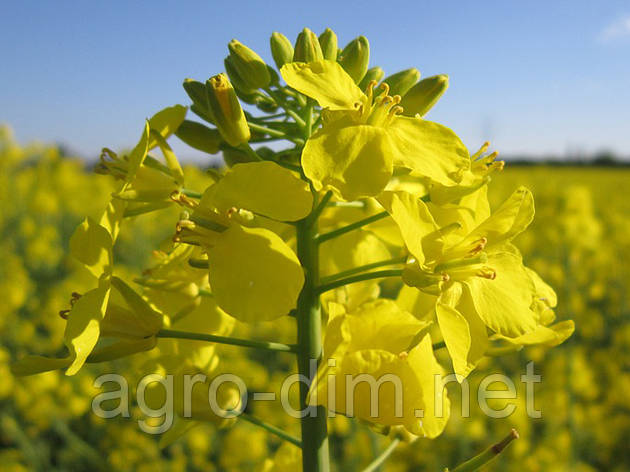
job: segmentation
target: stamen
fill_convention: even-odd
[[[471,257],[476,255],[485,249],[485,248],[487,244],[487,238],[483,237],[482,238],[474,242],[475,246],[471,249],[469,253]]]
[[[487,256],[485,253],[481,253],[476,257],[468,257],[460,259],[456,259],[447,261],[437,264],[434,270],[436,272],[443,272],[454,269],[471,266],[479,264],[483,264],[487,262]]]
[[[491,153],[491,154],[484,158],[484,160],[485,160],[489,163],[493,162],[499,154],[499,151],[495,151]]]
[[[388,95],[386,95],[380,100],[379,105],[380,106],[386,106],[390,104],[393,104],[394,100],[394,98]]]
[[[504,169],[505,165],[505,161],[495,161],[488,167],[492,170],[501,171]]]
[[[199,204],[198,202],[188,197],[184,194],[177,190],[174,190],[170,195],[170,199],[175,202],[179,204],[193,209],[197,207]]]
[[[390,88],[388,84],[386,82],[382,82],[379,88],[383,89],[386,96],[388,96]]]
[[[482,145],[477,152],[472,155],[470,159],[475,160],[482,156],[488,149],[490,145],[490,141],[485,141]]]
[[[490,280],[494,280],[496,277],[496,271],[490,267],[484,266],[478,271],[476,275],[480,277],[485,278]]]
[[[389,110],[389,114],[391,118],[392,117],[402,114],[404,111],[403,107],[396,105]]]

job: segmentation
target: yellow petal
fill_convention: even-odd
[[[417,386],[411,385],[407,388],[419,390],[422,394],[424,415],[419,426],[414,422],[409,425],[409,429],[412,433],[430,438],[434,438],[440,435],[445,427],[450,415],[450,403],[445,388],[442,392],[442,396],[436,398],[436,382],[441,382],[445,372],[438,362],[433,353],[431,336],[427,334],[417,346],[411,350],[406,360],[409,367],[408,372],[414,376]],[[403,377],[403,382],[407,381]]]
[[[483,237],[487,238],[488,242],[486,247],[496,245],[506,241],[509,241],[526,229],[534,218],[534,202],[533,197],[530,191],[524,187],[519,187],[492,215],[479,224],[466,238],[463,244],[467,244]]]
[[[345,120],[340,120],[344,123],[336,123],[326,126],[316,133],[307,141],[302,156],[302,163],[305,175],[311,180],[316,191],[328,186],[334,189],[346,200],[355,200],[362,197],[375,196],[381,192],[391,177],[393,169],[392,158],[392,145],[389,137],[383,128],[366,125],[348,125]]]
[[[217,237],[217,244],[208,250],[210,284],[219,306],[229,314],[244,322],[266,321],[286,315],[296,306],[298,296],[304,283],[304,274],[296,255],[276,234],[262,228],[247,228],[233,225]]]
[[[553,308],[557,306],[557,296],[553,288],[544,281],[540,276],[540,275],[533,270],[525,266],[526,271],[531,278],[534,284],[537,298],[543,300],[548,306]]]
[[[94,347],[98,340],[100,332],[100,323],[104,316],[108,302],[110,293],[110,284],[105,280],[101,280],[99,287],[85,293],[74,305],[69,313],[66,327],[64,335],[65,342],[69,349],[73,360],[71,364],[66,371],[66,375],[73,375],[79,370]]]
[[[107,208],[102,215],[98,223],[109,232],[112,242],[115,243],[120,229],[120,224],[124,216],[124,212],[126,207],[126,202],[119,199],[112,199],[109,203]]]
[[[425,203],[415,196],[403,191],[383,192],[383,194],[377,199],[390,214],[398,226],[409,251],[416,259],[422,265],[427,261],[436,260],[442,253],[443,242],[437,226]]]
[[[90,218],[86,218],[76,229],[70,240],[70,251],[73,257],[79,261],[97,278],[106,273],[111,273],[112,269],[112,250],[113,244],[110,232],[105,228]]]
[[[498,335],[493,336],[498,339],[502,339],[514,345],[526,346],[527,345],[543,345],[549,347],[557,346],[562,343],[573,334],[575,327],[573,320],[569,320],[560,322],[548,327],[540,325],[532,332],[516,337],[510,337]]]
[[[321,107],[333,110],[354,109],[356,103],[362,103],[366,97],[353,80],[337,62],[325,60],[324,61],[305,63],[296,62],[285,64],[281,69],[282,76],[288,85],[303,94],[316,100]]]
[[[282,221],[296,221],[305,217],[310,213],[313,203],[313,198],[307,183],[288,170],[275,163],[267,161],[237,164],[215,185],[211,187],[212,195],[212,203],[221,210],[226,210],[232,207],[242,208],[270,218]]]
[[[184,176],[183,171],[175,154],[170,146],[161,134],[151,129],[150,138],[157,143],[165,159],[168,168],[172,177],[176,184],[180,186],[184,184]]]
[[[156,311],[139,295],[121,279],[117,277],[112,277],[112,284],[118,293],[124,300],[129,309],[113,309],[117,306],[111,303],[107,310],[101,326],[103,332],[117,333],[122,337],[129,337],[142,338],[154,335],[161,329],[163,324],[162,315]]]
[[[496,276],[493,280],[475,276],[466,280],[463,284],[468,290],[475,309],[479,316],[489,328],[499,334],[510,337],[516,337],[532,331],[536,328],[536,314],[530,309],[535,291],[534,286],[519,257],[510,253],[489,254],[487,265],[496,271]]]
[[[385,244],[371,232],[356,230],[324,242],[320,247],[320,275],[324,277],[336,274],[346,270],[372,263],[391,259],[391,253]],[[341,302],[350,310],[369,300],[376,298],[379,292],[379,286],[376,280],[351,284],[325,293],[322,297],[322,302],[333,301]]]
[[[150,131],[149,121],[146,121],[144,126],[142,135],[139,141],[130,153],[128,158],[129,164],[126,180],[127,183],[131,183],[135,178],[137,171],[141,166],[148,152],[148,147]]]
[[[387,129],[392,136],[392,140],[395,144],[394,165],[411,169],[414,175],[428,177],[433,181],[448,185],[456,183],[458,172],[469,164],[469,155],[467,149],[456,134],[448,128],[440,124],[418,118],[402,117],[397,117]]]
[[[410,313],[422,321],[433,316],[434,310],[437,300],[437,296],[423,292],[414,287],[403,285],[400,290],[396,302],[401,309]]]
[[[164,139],[166,139],[173,134],[184,120],[187,112],[187,107],[180,105],[176,105],[162,109],[151,117],[148,122],[150,129],[156,131]],[[149,139],[148,146],[148,150],[150,150],[157,146],[159,143],[155,136]]]
[[[488,347],[488,339],[486,327],[473,308],[469,297],[467,293],[462,293],[460,284],[455,284],[450,290],[456,289],[462,295],[458,301],[460,306],[455,307],[445,303],[441,299],[436,306],[436,311],[439,327],[450,355],[455,373],[465,377],[474,369],[478,362],[484,355]],[[440,298],[449,299],[448,294]]]

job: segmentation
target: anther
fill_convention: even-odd
[[[482,144],[482,145],[477,152],[472,155],[470,159],[475,160],[481,157],[488,149],[490,145],[490,143],[491,142],[487,141]]]
[[[502,171],[504,169],[505,165],[505,161],[494,161],[489,167],[494,170],[498,171]]]
[[[477,241],[475,241],[475,245],[469,252],[470,256],[474,256],[478,254],[480,252],[484,250],[487,244],[487,238],[483,237]]]
[[[403,107],[397,105],[391,108],[388,113],[392,117],[399,115],[401,115],[404,111]]]
[[[480,277],[485,278],[490,280],[494,280],[496,277],[496,271],[490,267],[484,266],[478,271],[476,275]]]

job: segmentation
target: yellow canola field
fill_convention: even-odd
[[[528,418],[522,395],[512,415],[503,419],[486,418],[471,398],[471,417],[459,418],[458,386],[448,386],[454,402],[451,419],[444,435],[434,441],[422,440],[398,449],[386,466],[387,471],[439,471],[463,461],[515,427],[522,436],[489,470],[498,471],[630,471],[630,338],[630,306],[628,299],[630,276],[630,168],[517,167],[494,176],[490,197],[496,205],[521,184],[532,190],[536,200],[536,218],[532,229],[517,240],[525,261],[558,291],[558,319],[575,319],[577,331],[568,342],[552,350],[532,347],[497,360],[488,360],[472,375],[471,388],[490,372],[508,372],[519,389],[526,364],[531,361],[542,380],[535,388],[535,405],[542,413],[539,419]],[[281,441],[245,421],[225,430],[203,425],[191,429],[183,438],[161,449],[158,438],[144,433],[138,428],[136,407],[131,409],[131,418],[101,419],[91,413],[94,378],[103,373],[132,371],[139,358],[132,357],[107,365],[89,366],[72,378],[58,371],[19,379],[12,377],[9,364],[24,354],[35,352],[53,356],[61,354],[64,323],[58,312],[67,308],[72,292],[88,288],[91,279],[67,256],[69,236],[85,215],[96,216],[108,200],[113,187],[109,178],[89,172],[80,160],[62,156],[58,149],[41,145],[18,146],[6,128],[0,130],[0,465],[3,471],[49,470],[208,471],[263,470],[264,462],[278,450]],[[251,391],[276,391],[283,375],[296,369],[289,354],[270,355],[228,346],[216,347],[222,363],[245,381]],[[357,422],[339,416],[330,422],[332,453],[341,471],[359,470],[390,442]],[[125,229],[116,255],[131,279],[151,264],[144,258],[173,232],[158,221],[159,216],[141,216]],[[295,332],[291,318],[252,326],[237,324],[236,336],[292,342]],[[281,413],[277,401],[255,404],[255,415],[298,435],[298,422]],[[194,188],[206,188],[211,178],[202,171],[191,167],[184,169]]]

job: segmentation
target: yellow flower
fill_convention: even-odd
[[[371,423],[388,426],[402,425],[411,433],[433,438],[441,434],[449,415],[449,402],[445,395],[440,406],[435,404],[434,382],[441,382],[442,369],[433,355],[431,336],[423,331],[429,324],[400,309],[393,300],[380,299],[366,304],[347,314],[341,305],[334,303],[329,304],[329,319],[324,341],[324,359],[309,392],[309,404],[323,404],[327,409],[350,416],[355,416]]]
[[[234,165],[223,178],[207,190],[189,218],[180,220],[176,237],[178,241],[200,245],[207,252],[210,285],[218,305],[229,314],[242,321],[251,322],[271,320],[288,314],[296,305],[298,296],[304,283],[304,273],[295,253],[277,234],[265,228],[249,227],[247,217],[250,212],[278,221],[296,221],[305,217],[310,213],[314,201],[306,183],[287,170],[272,162],[263,161]]]
[[[463,168],[468,165],[468,152],[459,138],[449,129],[439,124],[419,118],[400,116],[402,109],[398,105],[401,97],[388,95],[388,86],[384,86],[385,92],[375,97],[373,91],[374,83],[370,84],[364,94],[338,63],[324,60],[318,62],[285,64],[281,70],[282,76],[289,86],[316,100],[324,110],[322,114],[323,126],[307,141],[302,156],[302,165],[306,176],[310,179],[317,190],[327,187],[334,188],[346,201],[379,194],[391,178],[394,167],[404,167],[442,184],[455,184]]]
[[[484,188],[472,196],[477,202],[466,202],[476,210],[460,206],[438,206],[426,203],[406,192],[386,192],[378,199],[390,213],[400,228],[408,250],[416,260],[405,269],[403,277],[406,284],[416,287],[426,294],[421,305],[435,307],[436,316],[456,373],[466,377],[487,350],[488,344],[487,327],[502,338],[508,338],[524,344],[543,338],[550,342],[551,333],[539,327],[540,317],[536,303],[538,293],[545,290],[540,281],[537,287],[531,273],[523,264],[520,252],[509,242],[530,224],[534,215],[533,197],[527,189],[520,187],[494,213],[490,212]],[[557,339],[566,339],[567,326],[560,326],[562,332]]]
[[[180,105],[176,105],[161,110],[145,123],[141,137],[135,147],[127,154],[121,156],[107,148],[103,149],[96,169],[98,173],[110,174],[114,177],[124,182],[122,188],[114,194],[116,197],[132,203],[128,211],[140,213],[139,208],[156,209],[162,208],[171,203],[169,197],[172,192],[181,188],[184,183],[184,174],[177,158],[166,139],[174,133],[183,122],[187,112],[187,108]],[[157,147],[160,149],[164,157],[165,165],[147,153]]]
[[[63,338],[69,351],[68,357],[55,359],[39,356],[28,356],[13,365],[12,369],[16,375],[28,375],[67,367],[66,375],[74,375],[90,357],[90,362],[102,362],[153,348],[156,342],[154,336],[162,326],[162,317],[141,297],[137,294],[120,278],[113,276],[113,244],[117,237],[125,205],[119,201],[113,200],[98,222],[88,218],[77,228],[70,241],[71,254],[97,279],[97,286],[81,296],[73,294],[72,308],[61,313],[68,321]],[[123,338],[112,344],[99,349],[93,352],[101,336]],[[112,303],[112,293],[116,296],[120,296],[121,303]]]

